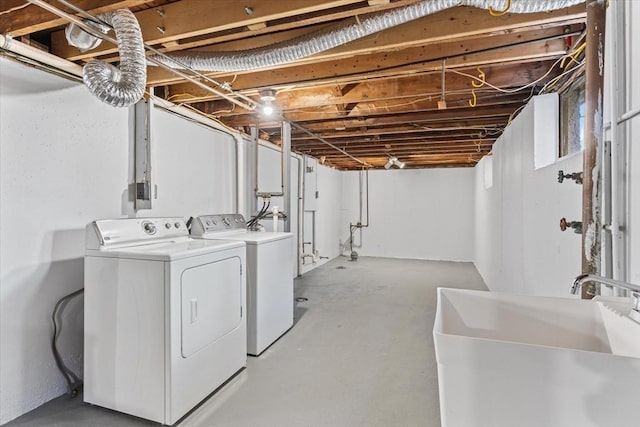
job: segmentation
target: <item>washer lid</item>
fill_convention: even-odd
[[[208,233],[201,236],[191,236],[197,239],[212,239],[242,241],[246,242],[247,245],[256,245],[280,240],[293,238],[293,234],[289,232],[264,232],[243,230],[241,231],[218,232],[212,233]]]
[[[238,241],[211,240],[193,239],[186,237],[161,242],[98,250],[87,249],[85,255],[89,256],[134,259],[164,261],[170,261],[223,251],[229,249],[240,248],[245,246],[244,242]]]

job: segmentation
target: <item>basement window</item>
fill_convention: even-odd
[[[559,157],[564,157],[582,151],[584,147],[585,131],[585,82],[584,78],[580,78],[575,82],[564,92],[560,96],[560,123],[561,133],[559,143]]]

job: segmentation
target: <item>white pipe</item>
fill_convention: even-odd
[[[298,176],[297,213],[297,276],[302,276],[302,254],[304,250],[303,241],[304,212],[304,174],[305,169],[303,165],[303,159],[295,154],[294,157],[298,163]]]
[[[621,161],[624,157],[624,149],[620,149],[626,145],[627,123],[616,120],[620,111],[626,108],[625,96],[626,74],[626,60],[624,40],[625,27],[624,18],[624,6],[617,2],[611,2],[611,15],[613,22],[611,34],[612,40],[613,59],[611,63],[610,94],[610,114],[612,119],[611,138],[611,177],[612,181],[611,202],[612,209],[611,216],[611,223],[612,243],[611,254],[613,267],[611,278],[626,281],[626,275],[625,232],[621,229],[624,225],[625,205],[624,195],[625,187],[624,181],[617,178],[625,174],[625,169]]]
[[[0,35],[0,48],[12,52],[16,54],[33,60],[43,64],[57,69],[74,76],[82,77],[82,67],[74,63],[15,40],[11,35]]]
[[[278,230],[279,209],[278,207],[279,206],[273,206],[272,209],[272,218],[273,226],[272,224],[273,230],[273,232],[277,232]]]
[[[636,108],[636,109],[628,111],[622,115],[617,119],[617,123],[620,124],[629,120],[639,115],[640,115],[640,108]]]
[[[611,222],[611,242],[610,253],[606,253],[607,265],[610,258],[612,269],[609,273],[611,278],[615,279],[619,279],[618,272],[616,265],[618,257],[618,245],[617,240],[619,232],[619,224],[617,218],[617,205],[618,201],[617,192],[617,186],[615,178],[618,172],[617,161],[617,149],[619,126],[614,124],[618,114],[618,109],[619,97],[618,84],[623,82],[617,82],[617,78],[619,71],[617,62],[619,58],[623,61],[624,64],[624,58],[620,58],[618,50],[619,41],[618,36],[617,6],[614,1],[610,8],[612,24],[609,28],[612,28],[610,35],[613,58],[610,62],[611,66],[611,76],[614,78],[609,78],[609,88],[610,116],[612,124],[610,134],[610,153],[611,159],[608,177],[611,181],[611,188],[609,204],[611,210],[609,214]]]

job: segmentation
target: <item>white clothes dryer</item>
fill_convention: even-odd
[[[210,241],[189,239],[187,227],[181,218],[139,218],[96,221],[87,226],[85,263],[84,401],[90,403],[164,424],[173,424],[246,365],[246,314],[245,243],[240,241]]]
[[[295,244],[292,233],[284,232],[261,232],[247,230],[244,217],[240,214],[203,215],[194,219],[191,230],[191,237],[199,239],[220,239],[245,242],[247,251],[247,341],[248,354],[257,356],[291,328],[293,324],[294,301],[293,296],[293,280],[295,256]]]

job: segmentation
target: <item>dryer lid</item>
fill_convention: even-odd
[[[244,241],[248,245],[257,245],[285,239],[292,239],[294,234],[287,232],[266,232],[243,230],[245,231],[232,231],[226,232],[208,233],[200,237],[194,236],[194,238],[209,239],[218,239],[227,240]]]

